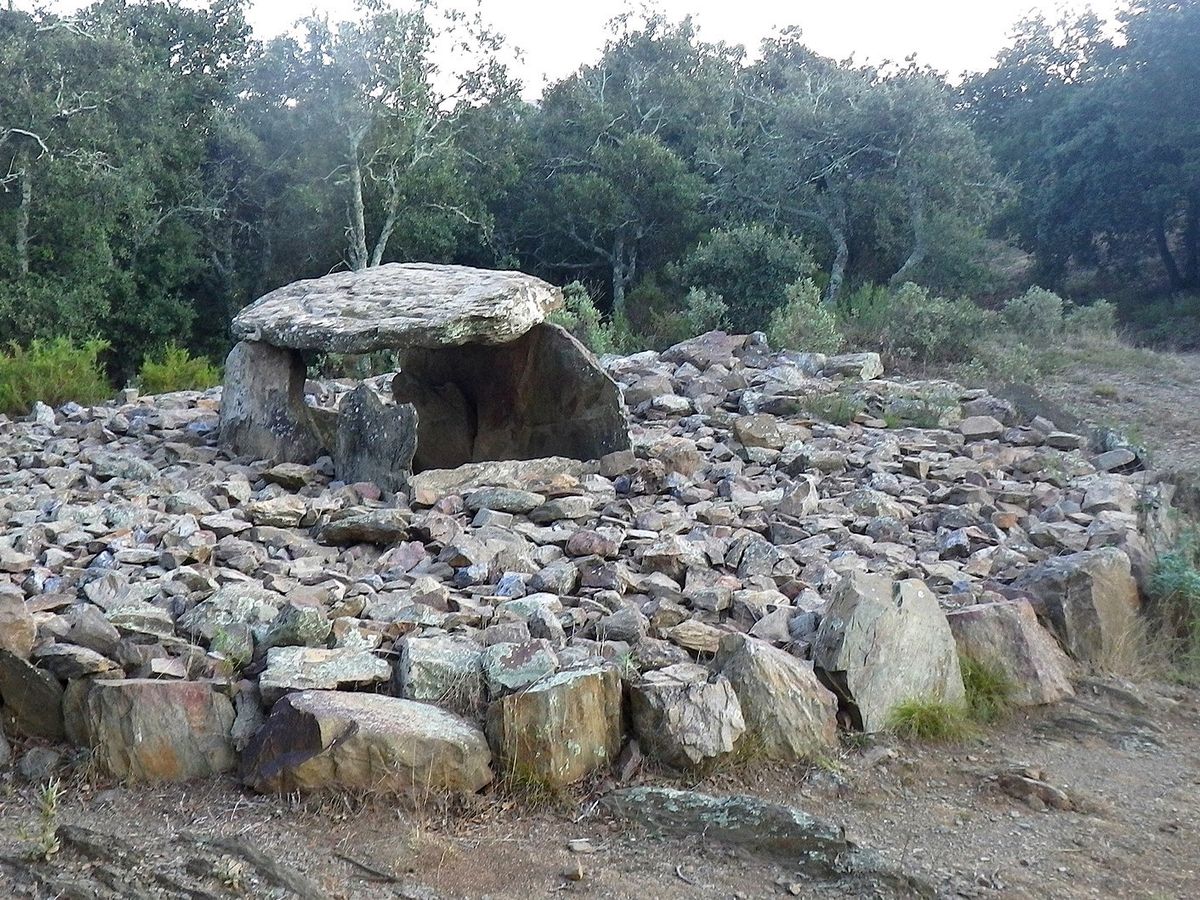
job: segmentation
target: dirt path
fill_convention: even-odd
[[[99,784],[70,786],[54,818],[64,845],[48,864],[24,861],[42,823],[36,787],[10,780],[0,803],[0,897],[138,897],[521,898],[565,895],[598,898],[672,898],[900,896],[908,892],[881,885],[814,883],[795,870],[695,837],[665,839],[605,818],[586,793],[539,806],[494,795],[458,811],[418,803],[417,809],[340,799],[263,798],[243,792],[231,780],[193,786],[130,790]],[[1193,691],[1088,680],[1073,701],[1018,717],[961,745],[924,747],[888,739],[849,751],[819,769],[748,767],[685,786],[714,793],[750,793],[789,804],[844,825],[850,837],[945,897],[1190,897],[1200,894],[1200,701]],[[1065,793],[1070,810],[1027,803],[1000,790],[995,775],[1025,766]],[[571,853],[567,844],[585,838],[595,853]]]
[[[1092,358],[1074,361],[1065,371],[1048,377],[1037,387],[1045,396],[1091,423],[1124,431],[1135,442],[1146,446],[1153,468],[1179,472],[1200,472],[1200,354],[1160,353],[1127,349],[1096,353]]]

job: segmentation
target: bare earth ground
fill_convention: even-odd
[[[86,767],[63,771],[65,793],[54,814],[42,811],[38,788],[6,773],[0,781],[0,897],[210,898],[219,897],[388,898],[521,898],[564,895],[595,898],[888,897],[913,893],[890,883],[818,883],[792,869],[706,840],[702,834],[668,839],[605,817],[595,803],[604,783],[552,801],[484,795],[465,809],[443,809],[435,803],[258,797],[225,780],[186,786],[127,789],[90,777]],[[1200,896],[1200,693],[1168,685],[1085,678],[1072,702],[1024,713],[959,745],[920,745],[883,736],[812,769],[753,766],[681,785],[713,793],[747,793],[786,803],[843,825],[850,837],[908,875],[927,893],[953,897],[1099,897],[1179,898]],[[1091,422],[1128,428],[1153,451],[1156,466],[1200,471],[1200,357],[1155,355],[1080,363],[1040,385],[1045,394]],[[1015,767],[1035,768],[1069,797],[1069,811],[1009,796],[994,777]],[[29,859],[46,827],[57,830],[62,846],[46,863]],[[587,839],[592,853],[572,853],[568,841]]]
[[[1048,377],[1037,387],[1041,393],[1093,424],[1124,429],[1131,439],[1147,447],[1153,467],[1184,472],[1200,472],[1200,354],[1173,354],[1123,348],[1097,351],[1091,358],[1075,360],[1065,371]]]

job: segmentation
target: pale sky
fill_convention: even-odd
[[[659,0],[644,5],[675,19],[691,14],[705,40],[743,44],[753,52],[761,39],[782,26],[800,25],[808,45],[818,52],[841,60],[851,55],[861,62],[899,61],[913,53],[923,62],[954,76],[988,68],[1016,22],[1033,9],[1052,11],[1060,6],[1078,10],[1088,5],[1084,0],[892,0]],[[546,78],[556,80],[597,59],[605,40],[605,22],[629,7],[627,0],[481,0],[484,18],[525,52],[519,71],[528,95],[537,96]],[[353,11],[353,0],[255,0],[249,20],[261,36],[284,31],[303,9],[315,8],[342,17]],[[1121,0],[1092,0],[1092,9],[1109,18],[1121,4]]]
[[[1005,43],[1013,25],[1031,10],[1079,9],[1089,4],[1082,0],[790,0],[661,0],[637,5],[661,11],[674,20],[692,14],[705,40],[744,44],[752,52],[763,37],[784,26],[799,25],[810,48],[839,60],[852,55],[860,62],[899,61],[916,52],[920,60],[954,77],[966,71],[985,70]],[[517,71],[526,86],[526,96],[536,97],[546,79],[556,80],[597,59],[605,40],[605,22],[630,6],[628,0],[481,0],[484,18],[525,52]],[[342,18],[353,16],[354,0],[253,0],[249,19],[262,38],[283,32],[296,18],[314,9]],[[1092,0],[1091,7],[1105,17],[1112,17],[1122,0]],[[51,7],[65,10],[85,5],[77,0],[52,0]],[[33,0],[19,0],[18,6],[29,7]]]

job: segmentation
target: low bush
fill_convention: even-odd
[[[1006,715],[1012,708],[1012,699],[1015,687],[1011,679],[1000,669],[964,655],[960,655],[960,667],[966,694],[967,709],[971,718],[980,723],[992,723]]]
[[[1149,592],[1153,613],[1160,622],[1163,630],[1173,644],[1172,650],[1178,672],[1186,681],[1200,681],[1200,538],[1192,532],[1182,540],[1174,550],[1159,557],[1154,566],[1149,584]]]
[[[934,742],[947,742],[961,740],[971,735],[972,729],[967,709],[963,706],[925,698],[915,698],[903,702],[893,709],[888,720],[888,729],[903,737]]]
[[[808,414],[818,420],[844,426],[854,421],[866,409],[862,401],[850,394],[839,392],[813,395],[805,399],[805,408]]]
[[[105,399],[113,392],[99,361],[100,355],[110,347],[104,340],[92,339],[77,344],[66,338],[61,337],[48,340],[33,340],[26,349],[12,343],[7,352],[0,353],[0,412],[12,415],[25,415],[37,400],[52,406],[58,406],[71,400],[89,406]]]
[[[219,384],[221,380],[220,370],[207,357],[193,357],[187,349],[170,343],[157,353],[148,355],[143,362],[137,378],[139,388],[143,393],[153,395],[188,390],[205,390]]]
[[[691,287],[685,300],[686,310],[685,318],[692,335],[697,335],[726,327],[728,319],[729,310],[721,295],[699,288]]]
[[[631,352],[635,339],[627,322],[606,320],[592,299],[586,287],[581,282],[573,282],[564,288],[564,307],[550,316],[550,321],[565,328],[596,354]]]
[[[1009,300],[1005,305],[1001,315],[1008,329],[1028,341],[1041,344],[1052,342],[1062,334],[1064,327],[1064,313],[1066,306],[1064,300],[1057,294],[1034,285],[1019,297]]]
[[[785,303],[771,314],[767,330],[768,340],[773,347],[820,353],[837,353],[845,343],[845,338],[839,329],[836,314],[830,307],[822,302],[819,289],[811,279],[801,279],[789,285],[785,291]]]
[[[923,366],[960,363],[972,359],[987,333],[992,315],[967,298],[954,300],[931,295],[929,290],[908,282],[893,292],[867,287],[853,293],[841,307],[841,327],[852,347],[879,350],[893,360],[907,360]]]

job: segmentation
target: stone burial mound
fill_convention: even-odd
[[[630,445],[619,389],[588,350],[565,330],[544,320],[563,303],[559,289],[523,273],[431,264],[391,264],[291,284],[270,293],[240,312],[231,329],[240,340],[227,359],[221,419],[222,444],[237,454],[286,462],[312,462],[323,453],[331,454],[338,477],[348,481],[369,480],[390,491],[401,487],[412,469],[452,468],[467,462],[559,456],[590,460]],[[313,407],[305,401],[305,353],[363,354],[381,350],[398,351],[400,368],[384,397],[364,383],[332,408]]]
[[[534,323],[549,304],[523,276],[499,275],[512,297],[503,325],[458,311],[405,318],[404,306],[371,300],[374,281],[343,278],[271,297],[242,317],[227,392],[181,393],[38,413],[0,428],[0,717],[22,772],[36,779],[64,755],[63,742],[89,748],[98,769],[126,782],[186,780],[233,772],[256,791],[435,790],[473,794],[498,781],[561,787],[613,768],[616,781],[655,780],[649,772],[692,771],[751,756],[784,762],[818,758],[836,749],[839,728],[885,730],[906,701],[963,702],[963,660],[985,664],[1013,684],[1012,703],[1034,706],[1069,698],[1078,667],[1105,663],[1133,633],[1151,534],[1167,534],[1168,489],[1145,474],[1114,474],[1083,440],[984,392],[945,382],[886,380],[876,354],[831,357],[769,349],[761,336],[705,335],[666,350],[607,360],[607,371],[587,375],[621,389],[630,419],[618,429],[581,414],[562,433],[630,443],[590,461],[561,456],[476,461],[418,472],[396,493],[337,475],[345,460],[290,461],[302,434],[309,454],[321,449],[295,400],[302,377],[295,346],[376,347],[407,335],[444,346],[410,349],[420,390],[443,390],[449,375],[480,409],[472,455],[491,455],[499,445],[534,453],[540,430],[492,430],[490,410],[538,387],[523,381],[549,357],[596,366],[557,330]],[[837,828],[793,811],[738,807],[742,819],[775,821],[787,846],[807,846],[829,865],[846,850]],[[609,803],[612,813],[682,823],[724,803],[634,786]],[[251,359],[277,359],[290,381],[256,381]],[[329,283],[346,298],[340,316],[330,314]],[[354,413],[358,388],[341,399],[339,418]],[[440,292],[451,277],[429,269]],[[450,363],[462,340],[461,370]]]

